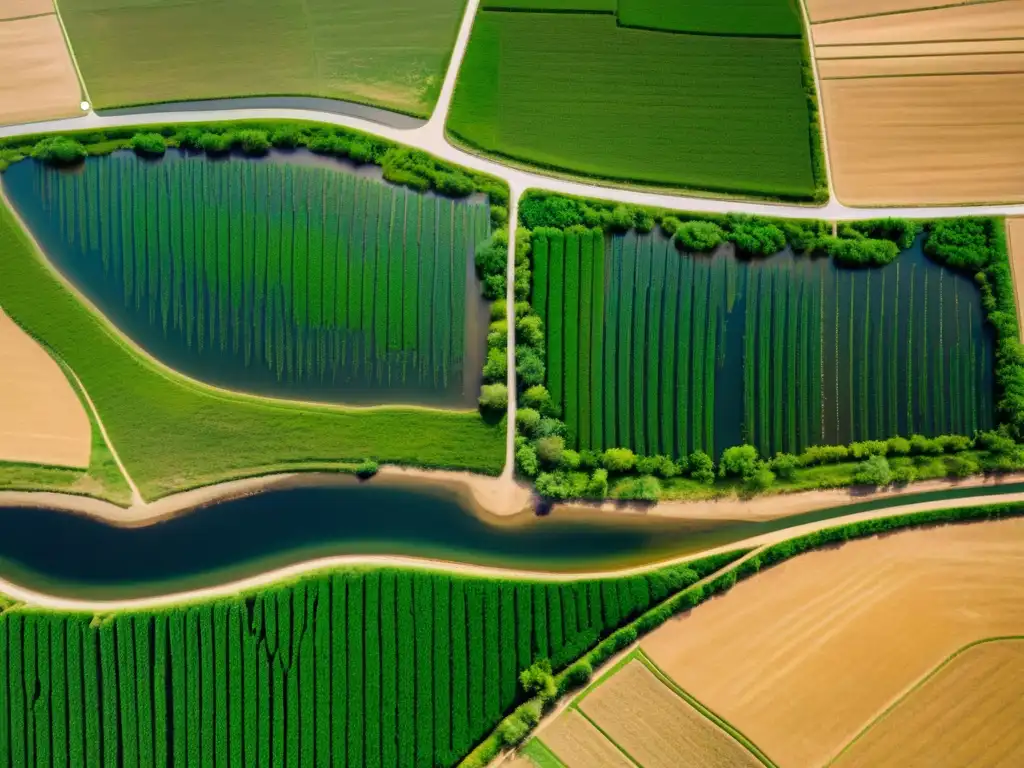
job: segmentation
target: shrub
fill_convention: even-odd
[[[544,381],[545,373],[545,364],[540,354],[532,347],[516,346],[516,366],[517,380],[520,385],[531,387],[539,385]]]
[[[607,496],[609,487],[608,478],[608,470],[603,468],[596,468],[587,485],[586,496],[593,498],[603,498]]]
[[[205,132],[199,137],[199,148],[210,154],[222,154],[230,151],[234,142],[234,138],[232,134],[228,133],[223,134],[219,133]]]
[[[893,455],[897,456],[908,455],[911,451],[911,446],[910,441],[905,438],[899,437],[892,437],[887,442],[887,451],[888,455]]]
[[[636,478],[631,478],[618,485],[615,492],[615,497],[628,500],[657,501],[660,497],[661,485],[658,479],[652,476],[641,476]]]
[[[544,335],[542,327],[542,321],[540,317],[536,315],[528,315],[517,320],[516,325],[516,334],[517,340],[529,346],[539,349],[544,349]]]
[[[893,470],[892,475],[892,482],[896,484],[903,485],[909,484],[915,480],[917,476],[917,473],[915,468],[911,466],[900,466]]]
[[[522,474],[531,477],[536,477],[540,469],[539,463],[536,451],[532,446],[526,445],[519,447],[515,455],[516,465]]]
[[[490,310],[490,320],[505,319],[507,314],[507,302],[505,298],[501,298],[492,302]]]
[[[31,151],[31,156],[36,159],[45,162],[58,165],[66,165],[75,163],[85,158],[88,154],[86,148],[76,140],[63,136],[51,136],[40,140]]]
[[[303,137],[299,130],[292,126],[283,126],[274,130],[270,137],[270,141],[274,147],[288,149],[298,147],[302,142]]]
[[[492,382],[506,380],[508,371],[507,368],[507,354],[506,349],[490,347],[488,350],[487,358],[483,368],[483,375],[485,380]]]
[[[374,476],[379,470],[379,466],[377,462],[373,460],[367,459],[360,463],[355,469],[355,474],[362,479],[367,479]]]
[[[625,448],[608,448],[602,455],[602,465],[610,472],[626,472],[633,468],[636,464],[636,457],[632,450]]]
[[[991,260],[992,256],[986,224],[983,220],[967,218],[954,219],[937,221],[932,224],[924,246],[925,252],[939,261],[955,268],[975,270],[987,266]]]
[[[271,147],[271,143],[266,131],[255,129],[245,129],[237,132],[237,138],[238,142],[245,153],[251,155],[262,155],[267,153]]]
[[[577,470],[580,466],[580,455],[574,450],[568,448],[563,450],[559,461],[559,465],[562,469],[569,470]]]
[[[478,401],[481,408],[490,411],[503,411],[507,410],[508,404],[508,390],[506,384],[500,383],[494,384],[487,384],[482,387],[480,396]]]
[[[561,460],[565,446],[565,442],[563,437],[556,435],[548,435],[539,439],[536,444],[537,455],[542,462],[552,466],[558,465]]]
[[[675,226],[674,239],[676,246],[688,251],[705,252],[712,250],[726,240],[726,233],[722,228],[713,222],[701,221],[689,221]]]
[[[888,461],[884,456],[872,455],[858,466],[854,479],[855,483],[878,487],[888,485],[892,480],[892,472]]]
[[[551,402],[550,394],[547,389],[541,385],[535,385],[529,387],[523,394],[522,399],[523,405],[535,409],[542,414],[550,412]]]
[[[751,217],[730,216],[728,238],[741,252],[751,255],[770,256],[784,249],[786,245],[786,236],[779,227],[762,219]]]
[[[743,445],[728,448],[724,450],[719,464],[719,473],[721,477],[731,476],[746,477],[752,475],[757,468],[759,460],[756,448],[749,445]]]
[[[540,424],[541,418],[539,412],[532,408],[526,407],[517,409],[516,416],[516,422],[518,430],[522,433],[531,436],[535,434]]]
[[[552,698],[556,692],[555,682],[550,661],[546,659],[536,661],[520,673],[519,678],[520,684],[525,693],[531,696],[537,695],[544,699]]]
[[[788,481],[793,479],[799,465],[797,457],[791,454],[785,453],[777,453],[775,457],[770,463],[770,468],[778,477]]]
[[[965,457],[959,456],[952,456],[945,459],[945,467],[949,476],[959,478],[964,478],[976,473],[980,470],[979,464],[977,462]]]
[[[713,484],[715,478],[713,461],[704,451],[694,451],[688,458],[688,466],[692,478],[697,482],[708,485]]]
[[[160,156],[166,153],[167,145],[165,138],[161,134],[155,133],[138,133],[133,136],[130,142],[131,148],[138,154],[148,156]]]
[[[762,465],[745,478],[744,485],[745,489],[751,492],[761,492],[766,490],[774,484],[776,475],[766,466]]]

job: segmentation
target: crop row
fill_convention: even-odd
[[[225,351],[275,373],[279,380],[300,381],[337,377],[339,367],[364,371],[373,384],[410,379],[434,386],[460,376],[465,347],[467,300],[479,294],[476,286],[468,286],[475,245],[486,240],[489,229],[487,206],[422,194],[352,174],[292,164],[233,159],[214,163],[175,155],[151,164],[128,155],[91,159],[78,174],[66,174],[39,165],[34,182],[51,225],[87,270],[101,264],[104,277],[118,286],[125,308],[192,348]]]
[[[546,323],[548,388],[567,428],[569,447],[598,450],[622,446],[641,454],[681,456],[700,449],[714,455],[729,446],[748,442],[766,457],[780,451],[799,453],[809,446],[914,434],[969,434],[992,425],[992,338],[980,311],[980,298],[969,280],[913,255],[884,267],[850,270],[823,259],[799,259],[787,254],[764,260],[740,260],[733,257],[680,254],[673,243],[657,234],[604,236],[599,229],[538,229],[533,236],[533,307]]]
[[[521,698],[517,674],[539,658],[548,658],[560,669],[609,631],[702,574],[702,562],[645,576],[559,584],[488,580],[386,570],[363,571],[319,577],[252,596],[168,610],[100,618],[11,610],[0,616],[0,765],[246,766],[251,765],[449,766],[459,761]]]

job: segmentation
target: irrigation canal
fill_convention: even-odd
[[[314,476],[296,479],[265,492],[211,504],[148,527],[122,528],[63,511],[27,506],[0,507],[0,578],[40,593],[87,600],[116,600],[150,597],[220,585],[313,560],[336,556],[381,556],[410,557],[454,563],[571,574],[637,566],[693,554],[782,529],[867,511],[930,501],[985,497],[1024,492],[1024,483],[908,495],[811,512],[771,521],[695,520],[561,508],[541,517],[528,513],[498,521],[476,512],[456,491],[440,487],[425,489],[357,482],[347,477]]]

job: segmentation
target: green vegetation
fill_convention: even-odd
[[[657,30],[722,35],[739,35],[755,37],[800,37],[802,33],[802,19],[797,4],[800,0],[732,0],[728,4],[714,0],[689,0],[679,3],[665,3],[658,0],[618,0],[618,20],[625,26]]]
[[[708,191],[799,200],[824,199],[826,184],[816,123],[811,125],[815,98],[802,69],[807,47],[800,38],[732,37],[706,34],[684,35],[622,27],[610,15],[589,13],[544,14],[483,10],[478,13],[458,82],[447,127],[452,135],[472,147],[513,160],[575,174],[653,186],[678,186]],[[713,16],[743,17],[731,7],[702,2]],[[658,4],[657,14],[664,19],[665,9]],[[773,4],[793,13],[783,2]]]
[[[566,347],[547,346],[549,366],[602,371],[602,400],[577,380],[577,398],[590,398],[590,417],[584,426],[568,393],[549,376],[547,390],[519,384],[537,417],[517,420],[517,463],[520,473],[536,479],[538,491],[553,498],[610,496],[640,500],[791,491],[859,483],[876,485],[1017,469],[1024,464],[1014,423],[1013,378],[1020,370],[1012,287],[998,220],[970,219],[920,223],[891,219],[843,224],[835,237],[823,222],[736,216],[695,215],[528,192],[518,208],[536,266],[530,308],[538,320],[601,332],[601,346],[578,344],[575,363]],[[605,280],[600,292],[604,316],[594,316],[595,301],[581,303],[578,311],[553,312],[550,254],[582,233],[597,240]],[[927,255],[964,274],[952,274],[929,263],[919,251],[872,269],[848,269],[833,247],[838,242],[911,250],[923,229]],[[724,243],[749,256],[769,256],[788,247],[795,252],[768,260],[680,253],[695,245],[714,248]],[[740,468],[730,458],[740,449],[750,459]],[[985,312],[996,331],[996,350],[984,322]],[[931,307],[915,305],[915,295],[930,297]],[[997,295],[1010,305],[995,312]],[[650,231],[657,225],[674,243]],[[911,323],[899,325],[908,305]],[[981,286],[979,298],[966,276]]]
[[[482,0],[481,8],[492,10],[536,11],[563,12],[582,12],[615,14],[617,9],[617,0]]]
[[[669,597],[610,635],[564,668],[554,679],[557,692],[556,696],[538,695],[522,703],[491,732],[461,764],[461,768],[483,768],[504,748],[523,742],[544,713],[554,708],[562,697],[575,694],[590,682],[595,670],[616,654],[676,615],[687,612],[713,597],[727,592],[740,581],[755,575],[762,570],[809,551],[854,539],[870,537],[896,531],[947,524],[1002,519],[1024,515],[1024,505],[1003,504],[938,510],[899,516],[879,518],[827,528],[761,548],[738,562]]]
[[[0,752],[18,765],[35,765],[68,755],[75,766],[102,755],[122,765],[208,765],[223,760],[226,765],[371,765],[454,766],[523,698],[519,675],[541,659],[549,675],[652,606],[734,561],[742,552],[732,552],[629,577],[568,581],[498,580],[395,569],[358,569],[317,575],[243,595],[175,607],[95,616],[80,613],[42,612],[5,602],[0,617],[0,702],[5,702]]]
[[[396,13],[396,7],[363,2],[342,5],[326,0],[228,0],[210,5],[159,0],[128,4],[106,0],[64,0],[59,8],[90,96],[100,108],[157,102],[267,95],[316,96],[360,102],[427,118],[437,98],[464,7],[454,0],[425,0],[406,12]],[[110,38],[121,42],[111,47]]]
[[[265,472],[333,468],[351,470],[362,460],[466,469],[497,475],[503,464],[503,423],[487,423],[476,414],[394,407],[359,411],[299,406],[214,391],[165,371],[137,355],[57,280],[8,209],[0,210],[0,303],[17,322],[75,371],[94,403],[127,468],[144,497],[151,499],[192,487]],[[371,148],[362,135],[298,122],[151,127],[146,130],[166,136],[169,147],[215,135],[230,147],[244,130],[267,131],[275,145],[301,144],[319,146],[332,153]],[[367,160],[383,163],[386,176],[407,186],[457,191],[466,187],[487,192],[496,210],[507,202],[507,190],[493,179],[464,172],[419,153],[374,140]],[[75,138],[93,154],[105,154],[124,146],[137,131],[126,129],[104,134],[79,134]],[[5,140],[3,148],[28,155],[43,137],[36,136]]]
[[[352,389],[374,390],[377,402],[415,402],[416,391],[447,393],[451,401],[471,406],[475,397],[475,372],[465,376],[466,347],[480,341],[470,335],[480,289],[468,282],[466,260],[487,237],[490,219],[487,205],[435,197],[328,168],[230,158],[215,163],[176,153],[154,164],[124,154],[88,160],[80,174],[59,173],[41,164],[9,170],[9,194],[34,228],[44,229],[61,248],[49,257],[109,315],[132,318],[124,332],[151,349],[168,339],[183,353],[178,368],[201,379],[208,369],[200,360],[215,359],[220,380],[243,392],[250,389],[306,399],[347,401]],[[161,134],[138,134],[131,140],[137,151],[147,142],[165,143]]]

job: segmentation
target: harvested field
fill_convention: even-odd
[[[988,2],[992,0],[807,0],[807,9],[811,23],[883,14],[890,14],[908,11],[950,6],[965,5],[980,2]]]
[[[305,95],[357,101],[426,117],[436,101],[464,7],[461,0],[357,0],[340,4],[331,0],[222,0],[215,2],[92,0],[61,0],[61,12],[87,86],[98,107],[185,100],[264,95]]]
[[[1006,218],[1008,248],[1010,259],[1011,270],[1015,286],[1016,303],[1020,327],[1024,339],[1024,218]]]
[[[745,765],[754,768],[761,765],[749,751],[707,719],[663,683],[641,662],[634,660],[587,695],[580,704],[582,711],[590,718],[639,764],[647,768],[676,768],[680,766],[700,765],[705,768],[738,768]]]
[[[819,766],[833,756],[882,711],[950,654],[979,638],[1024,633],[1024,519],[920,530],[856,542],[804,555],[739,584],[730,593],[665,624],[643,641],[642,649],[685,690],[744,733],[780,766]]]
[[[819,76],[822,80],[916,75],[1019,73],[1024,71],[1024,52],[1007,53],[984,53],[980,54],[857,58],[822,60],[818,63]]]
[[[821,88],[836,195],[847,205],[887,204],[951,204],[967,202],[1018,202],[1024,200],[1024,163],[1020,163],[1020,149],[1024,144],[1024,101],[1013,96],[1024,91],[1024,74],[997,74],[989,75],[955,75],[824,81]]]
[[[50,14],[0,22],[0,71],[10,76],[0,77],[0,124],[25,122],[80,115],[81,88],[56,16]]]
[[[54,9],[52,0],[5,0],[0,7],[0,21],[10,19],[16,19],[29,16],[36,16],[53,13]]]
[[[576,711],[569,709],[559,716],[554,723],[543,731],[543,741],[568,768],[631,768],[633,765],[612,742],[605,737],[594,725]]]
[[[1024,697],[1024,640],[1002,640],[972,647],[957,657],[899,704],[851,747],[835,764],[836,768],[872,768],[883,765],[938,768],[970,765],[974,768],[1008,768],[1024,765]]]
[[[991,2],[943,8],[936,8],[909,13],[877,16],[816,24],[811,27],[814,46],[864,44],[881,44],[915,42],[930,42],[1019,38],[1024,36],[1024,0],[1000,0]]]
[[[946,56],[971,54],[1024,52],[1024,38],[1010,40],[962,41],[903,43],[883,45],[851,45],[819,47],[815,53],[818,62],[835,59],[872,58],[888,58],[910,56]]]
[[[0,461],[9,461],[85,468],[89,464],[91,444],[91,425],[81,402],[60,368],[39,345],[0,310]]]

